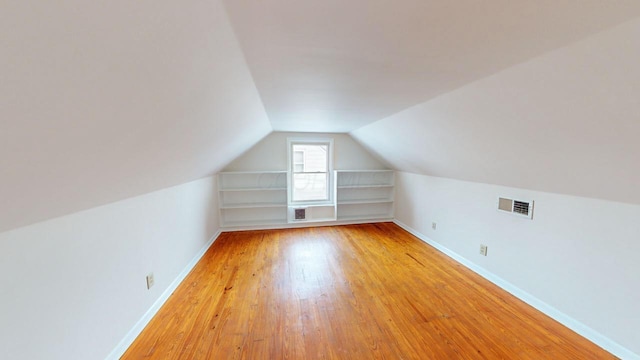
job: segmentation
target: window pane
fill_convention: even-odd
[[[294,144],[293,147],[294,157],[293,155],[294,168],[294,172],[297,172],[299,168],[294,165],[303,164],[303,172],[327,172],[328,168],[327,145]]]
[[[328,200],[327,177],[327,173],[313,174],[306,174],[302,173],[293,175],[293,190],[292,188],[293,201],[322,200]]]

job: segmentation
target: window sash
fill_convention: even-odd
[[[292,200],[296,202],[313,201],[325,201],[329,200],[329,173],[323,172],[316,172],[312,173],[294,173],[292,177]]]
[[[330,168],[331,162],[330,158],[331,146],[331,142],[307,141],[291,142],[290,154],[291,188],[290,190],[292,203],[305,203],[324,202],[331,201],[331,185]],[[321,163],[317,152],[314,156],[313,147],[320,147],[324,152]],[[303,146],[311,147],[313,149],[299,149]],[[327,171],[317,171],[318,167]],[[310,168],[316,171],[309,171]]]

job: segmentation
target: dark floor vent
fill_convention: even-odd
[[[306,208],[296,208],[294,211],[294,220],[306,220]]]

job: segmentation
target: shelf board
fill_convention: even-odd
[[[361,200],[339,200],[337,204],[340,205],[352,205],[365,204],[386,203],[393,203],[394,201],[390,199],[365,199]]]
[[[279,203],[244,203],[224,204],[220,205],[221,210],[222,209],[238,209],[259,208],[268,208],[279,207],[286,208],[287,206],[286,202],[281,202]]]
[[[342,216],[338,215],[337,220],[340,221],[362,220],[393,220],[393,217],[386,213],[384,214],[372,214],[368,215],[346,216]]]
[[[263,187],[259,188],[223,188],[218,190],[222,192],[241,191],[285,191],[288,189],[285,187],[280,187],[266,188]]]
[[[375,188],[390,188],[395,186],[391,184],[376,184],[366,185],[362,184],[364,185],[338,185],[337,189],[354,189]]]
[[[276,171],[241,171],[221,172],[218,174],[223,175],[242,175],[261,174],[286,174],[287,172],[286,170],[282,171]]]
[[[287,224],[287,219],[275,219],[271,220],[249,221],[251,220],[243,221],[237,221],[223,222],[222,227],[237,227],[254,226],[277,225],[282,225]]]
[[[378,170],[336,170],[336,172],[341,173],[375,173],[390,172],[394,172],[394,170],[376,169]]]

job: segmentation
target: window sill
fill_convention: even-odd
[[[290,203],[287,205],[290,207],[320,207],[333,206],[335,205],[335,201],[331,201],[311,202],[306,202],[300,201],[302,202],[298,202]]]

